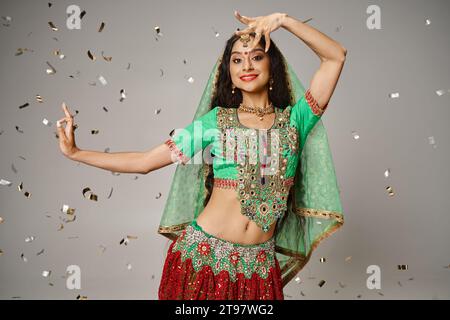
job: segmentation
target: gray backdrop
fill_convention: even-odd
[[[0,299],[75,299],[79,295],[92,299],[156,299],[163,264],[169,241],[156,233],[175,167],[171,165],[148,175],[118,174],[70,161],[60,153],[55,135],[55,121],[63,116],[60,103],[65,100],[72,112],[78,109],[76,137],[77,145],[84,149],[115,152],[147,150],[163,142],[172,129],[186,126],[191,120],[209,74],[229,35],[238,27],[244,27],[232,15],[236,8],[244,15],[255,16],[283,12],[302,20],[313,18],[310,24],[344,45],[348,50],[347,60],[338,85],[323,119],[333,153],[345,216],[345,226],[321,244],[309,263],[285,289],[286,299],[446,299],[450,298],[449,171],[449,106],[450,90],[449,1],[362,1],[358,0],[320,1],[53,1],[51,7],[44,1],[1,0],[0,51],[1,56],[0,89],[0,178],[11,182],[10,186],[0,184],[0,250]],[[319,65],[319,58],[306,45],[286,30],[280,29],[271,35],[306,86]],[[66,25],[66,7],[73,3],[86,11],[79,30],[69,30]],[[81,269],[81,290],[66,289],[66,267],[77,264]],[[381,30],[368,30],[366,8],[373,3],[381,8]],[[380,266],[382,288],[370,290],[366,287],[367,268],[372,265]],[[76,221],[67,223],[61,220],[68,216],[60,211],[65,204],[75,209]],[[98,197],[98,202],[84,198],[81,191],[88,186]],[[56,70],[56,74],[46,74],[47,60]],[[137,236],[126,245],[119,242],[128,235]],[[62,60],[52,53],[58,49],[66,56]],[[126,99],[120,102],[120,89],[125,89]],[[88,49],[97,57],[96,61],[89,60]],[[109,82],[104,86],[97,78],[101,75]],[[162,36],[156,36],[154,26],[159,26]],[[109,62],[102,59],[102,52],[113,59]],[[29,49],[16,57],[17,48]],[[105,27],[101,34],[97,31],[103,20]],[[43,125],[43,118],[52,121],[50,126]],[[50,29],[49,21],[53,22],[58,31]],[[392,187],[395,196],[389,196],[388,186]],[[392,100],[389,95],[397,92],[399,97]],[[399,270],[397,265],[407,265],[407,270]],[[47,278],[42,275],[44,270],[52,272]],[[36,95],[42,95],[42,104],[36,100]],[[384,173],[388,168],[391,174],[386,178]]]

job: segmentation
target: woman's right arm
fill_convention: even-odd
[[[168,145],[164,143],[146,152],[122,152],[110,153],[85,150],[81,150],[76,146],[75,139],[73,121],[73,117],[70,113],[64,102],[62,108],[66,116],[57,121],[57,128],[59,140],[59,146],[63,154],[69,159],[80,162],[103,169],[115,172],[128,173],[135,173],[146,174],[152,171],[168,165],[172,163],[176,160]],[[64,128],[62,123],[67,123]]]
[[[173,163],[170,148],[164,143],[145,152],[121,152],[109,153],[86,150],[79,149],[69,156],[70,159],[113,172],[146,174]]]

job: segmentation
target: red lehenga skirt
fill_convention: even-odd
[[[216,237],[205,232],[194,220],[170,245],[165,262],[158,293],[160,300],[284,300],[279,262],[275,254],[275,241],[274,237],[263,243],[252,245],[243,245],[230,242]]]

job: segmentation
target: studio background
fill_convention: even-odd
[[[160,278],[169,241],[156,233],[176,166],[171,165],[146,175],[118,174],[70,161],[61,154],[56,137],[56,121],[64,116],[60,105],[64,100],[75,115],[77,145],[82,149],[115,152],[148,150],[164,142],[172,129],[184,127],[191,122],[211,69],[233,31],[244,27],[232,14],[236,8],[242,15],[255,16],[284,12],[302,21],[311,18],[308,23],[342,44],[348,51],[346,63],[323,120],[333,154],[345,218],[344,226],[320,245],[305,268],[283,289],[287,299],[450,299],[449,170],[450,68],[449,57],[450,3],[446,1],[397,0],[389,1],[332,0],[302,1],[51,1],[2,0],[0,4],[0,97],[0,178],[12,184],[0,186],[0,299],[76,299],[78,295],[93,299],[156,299]],[[279,28],[271,36],[307,88],[320,62],[316,54],[290,32]],[[85,11],[79,30],[68,30],[66,8],[75,4]],[[81,290],[66,289],[66,267],[77,264],[81,270]],[[381,8],[381,30],[369,30],[366,24],[370,4]],[[381,289],[367,289],[367,268],[372,265],[380,266]],[[75,222],[63,222],[70,216],[60,211],[65,204],[75,209]],[[98,202],[84,197],[82,192],[87,186],[98,196]],[[47,74],[48,61],[56,72]],[[128,236],[133,236],[126,245],[120,241]],[[65,56],[63,60],[54,54],[55,49]],[[49,25],[50,20],[59,29],[55,32]],[[95,62],[87,55],[88,49],[96,58]],[[98,76],[102,76],[108,82],[104,86]],[[127,96],[120,102],[122,88]],[[407,266],[407,270],[398,270],[399,265]],[[98,33],[102,21],[105,29]],[[52,271],[46,278],[43,271]]]

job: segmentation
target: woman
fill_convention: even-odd
[[[213,69],[192,123],[160,145],[144,153],[105,153],[82,150],[75,146],[72,115],[63,103],[65,117],[58,121],[60,148],[68,158],[111,171],[131,173],[148,173],[174,162],[178,164],[158,232],[173,240],[168,250],[159,290],[159,299],[283,299],[283,288],[307,262],[318,243],[343,224],[343,217],[331,154],[321,119],[335,88],[345,61],[346,49],[322,33],[286,14],[280,13],[251,18],[235,13],[236,18],[248,26],[245,30],[238,31],[227,41],[225,49]],[[304,42],[319,56],[321,63],[306,92],[269,35],[282,26]],[[67,126],[63,129],[59,122],[66,122]]]

